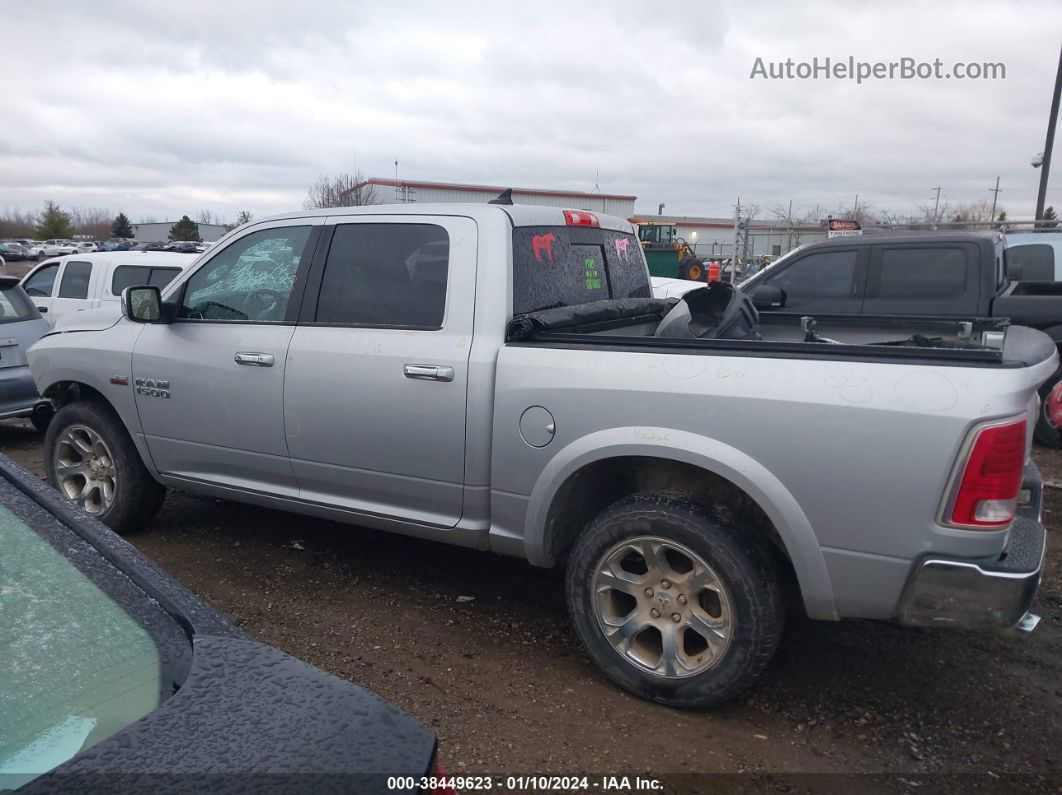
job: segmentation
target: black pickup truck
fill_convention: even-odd
[[[753,299],[759,312],[779,312],[803,315],[870,315],[923,316],[935,318],[1006,318],[1013,324],[1044,330],[1062,348],[1062,283],[1054,281],[1054,273],[1033,263],[1008,263],[1003,236],[970,233],[899,236],[868,236],[837,238],[797,249],[738,286]],[[1041,415],[1036,430],[1036,439],[1052,447],[1062,447],[1062,432],[1051,421],[1045,409],[1047,395],[1062,378],[1062,370],[1041,387]]]

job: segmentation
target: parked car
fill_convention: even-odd
[[[182,253],[201,253],[201,243],[198,241],[171,241],[164,246],[164,250]]]
[[[0,242],[0,255],[7,261],[24,261],[32,258],[29,252],[20,244],[13,242]]]
[[[27,239],[17,240],[29,254],[31,259],[39,259],[42,255],[42,250],[44,246],[43,241],[31,240]]]
[[[44,241],[41,250],[41,256],[50,257],[67,255],[77,253],[77,246],[71,241],[53,239]]]
[[[74,241],[75,253],[92,253],[99,250],[97,244],[91,241]]]
[[[1033,628],[1037,617],[1027,614],[1043,565],[1039,474],[1027,461],[1038,388],[1059,363],[1054,343],[1039,331],[976,318],[837,320],[818,333],[798,316],[759,317],[747,297],[721,282],[680,300],[652,298],[646,260],[630,223],[620,218],[548,207],[438,204],[326,209],[256,221],[237,229],[165,288],[128,287],[119,319],[112,310],[88,310],[62,319],[29,353],[36,384],[58,411],[43,444],[48,480],[113,528],[127,532],[152,518],[167,486],[521,557],[538,566],[566,565],[569,615],[588,654],[609,678],[641,697],[680,707],[709,706],[733,697],[756,678],[774,653],[790,598],[814,619],[871,618],[916,625]],[[83,428],[100,447],[110,491],[70,473],[94,461],[68,441]]]
[[[140,285],[165,286],[195,260],[194,256],[171,253],[105,252],[50,260],[41,263],[23,277],[22,284],[40,312],[54,325],[57,319],[68,313],[111,304],[117,311],[122,290],[127,286]]]
[[[50,404],[38,395],[26,358],[27,349],[51,328],[37,311],[15,277],[0,276],[0,419],[29,417],[38,430],[44,431],[52,413]]]
[[[5,790],[21,787],[20,793],[144,791],[167,793],[196,791],[231,792],[261,789],[291,792],[389,792],[396,781],[401,792],[418,791],[406,783],[436,774],[436,733],[409,715],[359,687],[248,637],[135,549],[8,458],[0,454],[0,497],[4,563],[3,620],[0,624],[0,779]],[[69,437],[71,448],[94,443],[87,430]]]
[[[740,284],[740,289],[751,295],[759,311],[810,314],[887,314],[901,316],[984,317],[1008,318],[1012,323],[1041,329],[1062,347],[1062,283],[1053,283],[1050,272],[1032,267],[1023,256],[1014,262],[1015,253],[1000,236],[954,233],[899,236],[848,237],[809,244]],[[1036,427],[1036,439],[1052,447],[1062,446],[1062,437],[1045,410],[1047,394],[1062,380],[1062,370],[1043,383],[1040,390],[1041,410]]]
[[[1062,231],[1041,231],[1039,232],[1009,233],[1005,235],[1006,254],[1008,265],[1011,269],[1018,269],[1023,275],[1023,281],[1062,281]]]

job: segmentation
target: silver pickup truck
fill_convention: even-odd
[[[873,618],[915,625],[1030,628],[1045,544],[1039,476],[1028,459],[1039,386],[1058,366],[1055,345],[1039,332],[987,319],[759,317],[747,299],[723,284],[670,299],[653,299],[645,258],[629,222],[584,211],[508,205],[405,205],[326,210],[282,216],[239,227],[166,288],[129,287],[121,311],[88,310],[64,319],[29,352],[35,383],[57,410],[45,440],[47,475],[58,490],[119,532],[149,521],[163,501],[166,486],[520,557],[537,566],[564,565],[570,617],[589,654],[609,678],[637,695],[679,707],[708,706],[733,697],[762,671],[778,645],[786,609],[801,609],[814,619]]]

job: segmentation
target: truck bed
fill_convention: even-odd
[[[944,365],[1028,367],[1054,356],[1055,347],[1050,338],[1035,329],[1012,325],[1004,318],[952,318],[852,315],[825,315],[811,316],[792,313],[764,313],[759,316],[759,339],[675,338],[653,336],[660,321],[675,302],[671,299],[651,299],[616,308],[592,305],[537,312],[538,317],[521,331],[507,335],[510,343],[592,346],[605,349],[706,351],[716,355],[850,359],[874,361],[916,361]]]

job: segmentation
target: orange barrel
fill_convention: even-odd
[[[719,262],[711,262],[708,268],[708,275],[707,282],[714,282],[719,280],[721,268]]]

